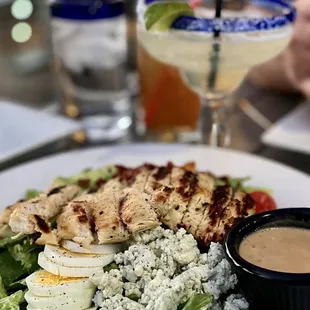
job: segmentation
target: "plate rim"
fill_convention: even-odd
[[[192,145],[175,143],[168,144],[162,143],[127,143],[129,144],[124,144],[109,146],[97,146],[84,149],[80,149],[65,151],[60,152],[55,154],[51,154],[19,164],[10,168],[2,170],[0,173],[0,177],[6,174],[23,168],[29,166],[46,161],[52,160],[54,158],[60,158],[67,155],[70,156],[80,153],[90,153],[101,150],[108,151],[124,147],[137,148],[141,147],[146,148],[158,147],[169,148],[182,147],[190,149],[208,150],[211,151],[232,154],[239,156],[249,157],[255,160],[260,160],[279,167],[286,170],[290,170],[292,172],[300,174],[302,176],[310,179],[310,177],[307,173],[293,167],[277,161],[272,159],[267,158],[259,155],[237,150],[224,148],[219,148],[200,144],[196,145]]]

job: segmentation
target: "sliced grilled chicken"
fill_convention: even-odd
[[[174,189],[169,196],[167,200],[168,211],[167,213],[163,213],[161,218],[163,223],[171,229],[176,230],[181,226],[182,220],[187,210],[189,203],[191,199],[195,194],[198,182],[198,178],[196,174],[190,171],[187,171],[182,168],[173,168],[171,176],[171,185]]]
[[[232,197],[232,189],[228,186],[217,187],[213,192],[212,205],[207,205],[204,214],[196,232],[195,231],[195,236],[197,240],[201,245],[208,246],[211,241],[209,240],[210,233],[217,228],[219,219],[221,218],[224,212]]]
[[[157,215],[152,206],[149,200],[149,196],[145,193],[142,193],[138,190],[134,188],[130,188],[125,191],[125,197],[121,200],[119,209],[121,218],[130,233],[136,233],[147,230],[157,228],[161,223],[158,219]]]
[[[215,182],[214,178],[208,173],[197,173],[195,181],[192,181],[191,191],[192,195],[186,211],[182,220],[181,226],[187,230],[190,233],[194,235],[198,229],[199,226],[203,219],[203,216],[207,207],[211,205],[212,203],[214,186]],[[194,179],[194,177],[191,178]]]
[[[143,192],[150,176],[154,171],[156,169],[149,165],[145,165],[139,168],[139,172],[134,176],[134,179],[131,185],[131,187],[137,190],[138,191]]]
[[[72,240],[86,247],[88,246],[95,240],[93,234],[93,222],[91,204],[95,196],[90,194],[81,196],[75,199],[65,206],[62,213],[58,216],[57,221],[57,234],[59,239],[64,240]]]
[[[213,176],[211,174],[207,173],[198,173],[198,185],[202,188],[211,191],[213,191],[215,184],[215,180]]]
[[[217,218],[217,222],[213,230],[206,235],[205,242],[207,245],[211,242],[223,242],[226,235],[230,228],[240,220],[255,213],[255,204],[249,195],[241,192],[236,192],[233,199],[230,201],[224,209],[220,217]]]
[[[53,218],[61,212],[63,206],[64,206],[71,200],[80,193],[80,187],[75,185],[70,185],[68,186],[58,187],[51,190],[49,192],[40,194],[39,196],[33,199],[23,202],[17,204],[14,208],[14,210],[10,218],[9,224],[13,232],[27,234],[32,234],[36,232],[35,228],[35,224],[29,215],[36,215],[43,219],[48,221]]]
[[[154,190],[158,189],[161,185],[166,186],[170,186],[171,180],[171,172],[173,167],[169,164],[166,166],[162,166],[157,168],[153,170],[149,177],[145,186],[144,191],[148,194],[153,194]]]
[[[96,197],[92,203],[93,217],[99,243],[100,244],[116,243],[125,241],[129,239],[129,234],[122,222],[120,218],[119,211],[119,207],[123,186],[119,179],[113,179],[106,183],[103,192],[98,193]]]
[[[171,181],[169,185],[174,188],[177,188],[185,185],[187,185],[183,183],[187,183],[185,179],[187,179],[184,177],[187,171],[185,169],[178,167],[173,167],[171,171]],[[190,174],[192,174],[191,172]]]
[[[16,208],[18,206],[18,202],[17,204],[10,206],[8,206],[3,212],[1,216],[0,214],[0,224],[9,224],[10,218],[13,212]]]
[[[205,212],[211,206],[212,202],[213,191],[199,187],[197,188],[195,193],[191,199],[189,203],[186,211],[182,220],[181,226],[185,229],[191,234],[195,235],[198,229],[200,224],[203,220]]]
[[[36,244],[41,245],[49,244],[54,245],[58,245],[58,241],[57,232],[58,231],[52,230],[50,222],[44,219],[37,215],[29,215],[29,219],[34,223],[34,227],[35,231],[41,233],[41,236],[36,240]]]

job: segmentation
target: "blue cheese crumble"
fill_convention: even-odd
[[[159,227],[154,230],[134,235],[128,250],[115,255],[115,263],[119,266],[119,270],[113,270],[96,274],[91,279],[98,289],[94,299],[95,305],[103,310],[177,310],[178,306],[184,303],[194,295],[209,293],[213,298],[213,303],[201,310],[248,310],[248,304],[242,296],[236,295],[231,295],[222,304],[219,300],[221,295],[227,293],[237,285],[237,279],[225,257],[223,248],[221,244],[211,244],[209,252],[201,255],[195,238],[182,229],[175,233],[171,230]]]

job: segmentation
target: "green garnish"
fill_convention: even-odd
[[[119,268],[117,264],[113,262],[112,263],[108,265],[105,267],[104,268],[104,272],[110,272],[112,270],[118,270]]]
[[[182,310],[199,310],[203,309],[212,303],[212,295],[210,294],[198,294],[191,297],[183,308]]]
[[[145,26],[148,31],[157,32],[163,32],[168,31],[173,23],[178,17],[183,16],[194,16],[194,11],[188,3],[184,2],[174,2],[157,2],[150,5],[147,9],[144,16]]]
[[[34,189],[28,189],[26,193],[25,198],[27,200],[34,198],[40,195],[40,191],[38,191]]]
[[[117,172],[117,168],[114,166],[106,166],[101,168],[90,170],[92,169],[87,169],[83,171],[82,172],[70,177],[59,177],[54,180],[52,186],[55,187],[68,185],[77,184],[83,188],[88,189],[92,188],[96,186],[98,181],[106,181],[111,179]]]
[[[9,296],[0,299],[0,310],[18,310],[20,309],[19,305],[24,301],[24,292],[20,290]]]

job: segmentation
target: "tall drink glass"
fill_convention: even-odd
[[[292,25],[296,17],[296,12],[292,4],[283,0],[262,0],[236,1],[202,1],[193,10],[190,6],[190,1],[160,1],[140,0],[137,5],[137,10],[139,18],[138,33],[139,42],[150,55],[159,61],[177,68],[184,83],[201,98],[200,126],[202,133],[202,142],[208,142],[215,146],[224,146],[230,143],[229,130],[227,123],[227,108],[233,100],[228,100],[227,95],[233,91],[243,79],[249,68],[257,64],[262,63],[274,57],[282,51],[289,42],[292,30]],[[211,108],[212,115],[212,129],[210,133],[206,133],[206,110]],[[221,10],[213,5],[216,3],[222,5]],[[191,102],[188,102],[188,110],[191,111]],[[234,2],[239,5],[230,5]]]

